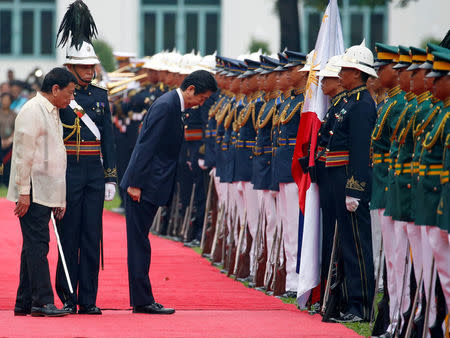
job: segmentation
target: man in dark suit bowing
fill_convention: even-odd
[[[171,91],[158,98],[152,105],[144,118],[141,130],[126,171],[121,182],[121,186],[128,194],[125,202],[127,233],[129,288],[130,294],[130,303],[133,308],[133,313],[172,314],[176,310],[166,308],[155,302],[149,277],[151,250],[149,238],[149,230],[159,206],[166,205],[171,199],[174,189],[177,162],[183,138],[183,129],[184,110],[191,107],[202,105],[209,96],[217,90],[217,84],[213,76],[207,71],[200,70],[192,73],[186,77],[180,88]]]

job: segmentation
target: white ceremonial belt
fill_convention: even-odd
[[[82,114],[81,119],[83,122],[94,135],[97,139],[97,140],[101,140],[101,135],[99,129],[89,116],[79,104],[74,100],[72,100],[69,105],[74,111],[74,112],[78,117],[80,112]]]

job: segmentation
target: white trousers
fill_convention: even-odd
[[[395,318],[398,318],[399,313],[403,317],[403,313],[407,311],[410,304],[410,278],[411,266],[410,251],[408,247],[407,226],[407,222],[399,221],[394,221],[395,247],[395,257],[394,272],[396,280],[398,293],[395,306],[396,310]]]
[[[436,263],[433,271],[431,271],[432,262],[433,258],[433,253],[432,248],[428,239],[427,232],[427,226],[420,226],[421,230],[422,244],[422,251],[423,273],[423,281],[425,289],[425,297],[428,304],[429,301],[430,305],[429,319],[428,322],[430,327],[433,324],[436,318],[436,312],[437,312],[435,299]],[[431,285],[431,303],[428,297],[428,293]]]
[[[261,207],[264,205],[265,216],[267,221],[265,229],[265,234],[267,241],[267,249],[269,253],[272,246],[273,237],[275,232],[277,219],[276,212],[276,204],[275,195],[278,193],[268,190],[258,190],[258,202]]]
[[[447,314],[450,309],[450,252],[449,237],[447,231],[444,231],[437,227],[432,227],[430,226],[426,228],[427,237],[432,249],[435,260],[435,264],[445,298],[447,306]]]
[[[377,278],[378,269],[380,264],[381,264],[380,257],[381,237],[382,239],[381,231],[380,218],[377,210],[371,210],[370,213],[371,219],[372,241],[373,256],[374,266],[375,278]],[[377,287],[380,288],[383,286],[383,271],[381,268],[380,272],[379,283]]]
[[[298,287],[298,280],[299,276],[296,270],[298,246],[298,232],[299,210],[299,201],[298,188],[296,183],[279,183],[279,190],[280,188],[278,201],[283,227],[283,239],[286,255],[286,291],[297,291]]]
[[[380,226],[382,234],[383,240],[383,245],[386,263],[387,277],[387,284],[390,302],[389,310],[389,314],[391,325],[394,321],[395,317],[395,309],[396,301],[398,294],[401,290],[398,290],[395,275],[395,271],[394,267],[396,262],[395,259],[395,247],[396,245],[394,227],[394,222],[390,216],[384,216],[385,209],[377,209],[378,214],[380,221]]]
[[[243,193],[243,201],[247,214],[248,228],[252,238],[253,239],[250,254],[250,273],[253,277],[254,273],[255,275],[254,266],[256,242],[256,237],[258,225],[259,205],[258,199],[258,195],[257,191],[253,189],[253,184],[250,182],[239,182],[242,183]]]

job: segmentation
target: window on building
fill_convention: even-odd
[[[51,57],[55,57],[55,48],[54,44],[55,38],[56,0],[0,0],[0,56]]]
[[[339,0],[338,3],[340,12],[345,48],[361,43],[365,37],[366,42],[366,46],[374,50],[375,42],[384,42],[387,38],[387,5],[371,7],[369,6],[360,6],[357,0]],[[302,40],[301,42],[302,50],[306,52],[314,48],[320,26],[320,21],[323,15],[320,11],[313,7],[304,7],[301,25],[301,34]]]
[[[141,54],[146,55],[151,55],[164,49],[171,49],[175,48],[182,53],[189,52],[193,50],[199,51],[203,54],[210,54],[219,49],[220,41],[220,22],[221,0],[141,0]]]

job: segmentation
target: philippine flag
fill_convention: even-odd
[[[298,159],[308,155],[308,150],[312,149],[309,153],[309,165],[314,166],[314,151],[317,141],[317,134],[328,107],[328,98],[323,94],[320,84],[321,78],[317,77],[318,67],[323,68],[331,56],[344,54],[344,48],[342,31],[337,0],[330,0],[323,17],[315,47],[305,92],[305,101],[302,112],[297,136],[292,165],[292,175],[299,189],[300,218],[299,223],[299,263],[298,304],[302,308],[306,303],[312,289],[318,285],[320,280],[320,263],[321,233],[319,195],[317,184],[311,182],[309,175],[302,172]]]

